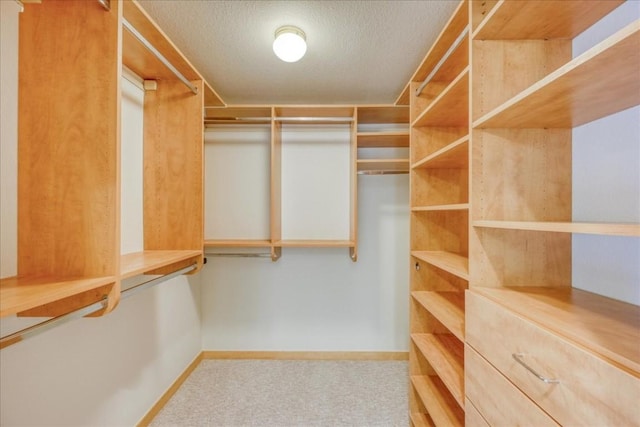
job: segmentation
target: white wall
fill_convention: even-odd
[[[15,166],[17,162],[17,97],[18,47],[16,41],[18,37],[18,15],[21,7],[15,1],[0,1],[0,8],[0,110],[0,204],[1,208],[0,219],[0,278],[16,276],[17,271],[17,170]]]
[[[635,107],[573,129],[573,221],[599,221],[640,223],[640,107]],[[573,238],[573,286],[640,305],[640,238],[585,235],[575,234]],[[574,58],[594,45],[640,17],[640,0],[629,0],[591,28],[574,39],[573,46]]]
[[[359,176],[359,206],[358,261],[353,263],[346,248],[303,249],[299,248],[283,248],[281,258],[275,263],[268,259],[226,258],[210,258],[202,273],[202,333],[204,350],[323,351],[408,351],[409,184],[407,175]]]
[[[102,318],[84,318],[64,325],[0,351],[0,426],[116,426],[135,425],[201,350],[199,303],[199,277],[183,276],[164,283],[121,302],[114,312]],[[17,4],[12,1],[0,1],[2,16],[2,46],[0,62],[2,70],[2,259],[3,273],[15,270],[15,246],[16,220],[6,221],[5,212],[15,212],[15,196],[5,197],[5,188],[9,194],[16,189],[17,166],[14,154],[17,146],[15,117],[16,91],[11,89],[17,86],[16,73],[11,71],[16,67],[15,49],[18,34],[14,31],[17,17],[9,13]],[[123,157],[123,252],[142,250],[141,208],[141,163],[128,161],[140,157],[142,136],[140,120],[143,92],[123,80]],[[32,322],[12,316],[0,319],[3,336]]]

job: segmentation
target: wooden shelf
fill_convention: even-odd
[[[469,263],[468,258],[457,254],[443,251],[412,251],[411,255],[418,259],[441,269],[457,276],[465,280],[469,280],[469,269],[468,267]]]
[[[229,106],[227,107],[205,107],[205,114],[204,121],[205,125],[216,124],[239,124],[243,125],[254,124],[271,124],[272,118],[271,107],[239,106]]]
[[[442,211],[446,211],[469,210],[469,203],[462,203],[460,204],[434,205],[435,206],[419,206],[411,208],[411,212],[425,212]]]
[[[469,136],[467,135],[425,157],[412,165],[412,169],[459,169],[468,168],[469,162]]]
[[[411,338],[428,362],[438,375],[460,407],[464,409],[464,375],[463,371],[464,361],[464,344],[454,336],[449,334],[411,334]]]
[[[441,323],[457,338],[462,342],[464,342],[465,297],[463,292],[445,292],[423,291],[415,291],[411,293],[412,297],[424,307],[428,311]]]
[[[502,0],[495,5],[475,31],[473,35],[473,40],[485,40],[494,39],[513,40],[536,39],[542,40],[553,39],[572,39],[621,4],[622,0],[599,1],[587,0],[559,1],[555,2],[545,1],[508,1]]]
[[[474,291],[500,304],[561,336],[573,341],[579,345],[610,360],[638,377],[640,372],[640,307],[574,288],[525,287],[511,288],[485,288],[475,287]]]
[[[379,124],[402,123],[409,123],[409,110],[408,106],[382,105],[364,105],[357,107],[357,116],[359,124]]]
[[[123,17],[140,33],[182,74],[190,81],[202,80],[204,88],[204,104],[208,106],[225,106],[224,102],[219,96],[197,71],[189,61],[170,40],[147,13],[142,9],[136,1],[123,1]],[[127,30],[123,28],[122,35],[123,39],[122,56],[122,63],[140,77],[146,80],[164,79],[175,80],[175,75],[163,64]]]
[[[340,120],[344,120],[344,122],[353,121],[355,108],[354,106],[337,106],[333,107],[319,106],[282,106],[274,108],[275,120],[282,124],[325,124],[340,123]]]
[[[515,221],[506,221],[478,220],[473,222],[473,226],[477,227],[521,230],[551,232],[605,235],[628,236],[640,236],[640,224],[606,223],[556,222],[537,222]]]
[[[468,94],[469,74],[469,67],[466,67],[440,95],[436,97],[430,105],[417,117],[411,126],[418,127],[426,127],[430,126],[445,127],[464,127],[468,126],[468,108],[469,98]]]
[[[211,239],[204,241],[204,247],[232,247],[236,248],[245,247],[271,247],[271,240],[245,240],[241,239],[229,240],[219,240]]]
[[[69,278],[13,278],[0,279],[0,317],[11,315],[46,304],[51,303],[108,285],[115,283],[116,277]]]
[[[355,242],[348,240],[281,240],[273,243],[273,247],[355,247]]]
[[[357,148],[400,147],[409,147],[409,130],[404,131],[394,131],[372,132],[357,132]]]
[[[474,122],[474,128],[571,128],[640,104],[640,80],[638,76],[640,68],[640,21],[639,19],[547,76]]]
[[[422,413],[416,412],[414,412],[410,414],[410,420],[413,426],[414,427],[435,427],[435,425],[428,416],[428,415]]]
[[[413,386],[420,397],[423,403],[435,425],[440,426],[464,426],[464,413],[460,406],[455,401],[442,382],[437,376],[419,376],[415,375],[410,378]]]
[[[135,253],[126,254],[121,256],[121,263],[120,267],[121,271],[120,277],[123,279],[137,275],[182,261],[192,258],[196,258],[202,255],[202,251],[194,250],[151,250]]]
[[[409,159],[358,159],[357,162],[357,171],[398,171],[409,172]]]

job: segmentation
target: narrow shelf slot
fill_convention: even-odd
[[[442,251],[412,251],[411,255],[418,259],[457,276],[465,280],[469,280],[468,258],[454,253]]]
[[[415,127],[426,127],[430,126],[447,127],[464,127],[468,126],[468,95],[469,67],[466,67],[446,89],[431,102],[412,124]]]
[[[640,104],[640,80],[637,76],[640,68],[640,20],[634,22],[504,103],[474,122],[474,128],[569,128],[578,126]]]
[[[473,34],[473,40],[480,40],[501,39],[506,40],[543,39],[572,39],[621,4],[623,0],[597,1],[590,0],[566,1],[508,1],[502,0],[489,12]]]
[[[474,291],[504,306],[559,335],[568,338],[584,348],[601,355],[627,370],[637,377],[640,372],[640,352],[638,346],[640,339],[640,307],[589,292],[573,288],[529,287],[491,288],[475,287]]]
[[[444,211],[448,211],[469,210],[469,203],[462,203],[460,204],[448,204],[444,205],[424,206],[420,206],[412,207],[411,210],[413,212],[423,212]]]
[[[467,135],[425,157],[412,165],[412,169],[417,169],[421,168],[426,169],[450,169],[467,168],[469,163],[469,136]]]
[[[438,375],[460,407],[464,409],[464,347],[462,342],[452,335],[448,334],[424,334],[411,334],[411,338],[426,359]]]
[[[364,105],[357,107],[357,114],[358,124],[369,124],[392,123],[409,123],[409,110],[408,106],[376,105]]]
[[[224,240],[209,239],[204,241],[204,248],[223,247],[237,248],[246,247],[258,247],[262,248],[271,246],[271,240],[259,240],[261,239],[253,240],[242,240],[244,239],[230,240],[232,239]]]
[[[108,285],[115,283],[116,277],[67,278],[51,278],[47,277],[29,278],[19,278],[13,277],[0,280],[0,317],[11,315],[50,303],[54,302]]]
[[[399,147],[409,147],[409,130],[405,131],[392,131],[370,132],[357,132],[357,147],[360,148]]]
[[[376,171],[380,170],[387,171],[402,171],[409,172],[409,159],[357,159],[357,171]]]
[[[423,291],[414,291],[410,295],[428,311],[454,335],[459,341],[464,342],[465,297],[463,292],[445,292]]]
[[[126,254],[121,256],[121,272],[120,277],[123,279],[138,275],[153,270],[173,264],[182,261],[201,256],[203,251],[195,250],[151,250],[141,252]]]
[[[435,425],[442,426],[464,426],[464,413],[460,406],[455,401],[442,382],[437,376],[422,376],[414,375],[410,378],[413,386],[423,403]]]
[[[545,222],[523,221],[476,220],[472,223],[474,227],[504,229],[535,231],[586,234],[604,235],[625,236],[640,236],[640,224],[608,223],[567,222]]]

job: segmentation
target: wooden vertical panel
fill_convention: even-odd
[[[97,2],[75,2],[50,0],[38,5],[27,5],[20,17],[19,66],[19,150],[18,193],[19,205],[18,249],[18,276],[88,277],[116,275],[119,268],[119,164],[121,39],[122,33],[120,23],[121,5],[116,1],[111,10],[106,12]]]
[[[276,242],[282,239],[281,189],[282,187],[281,183],[282,149],[282,127],[281,123],[274,120],[275,116],[275,112],[272,108],[272,115],[271,162],[271,188],[270,192],[271,196],[271,242]]]
[[[546,232],[491,229],[483,229],[474,227],[471,238],[471,244],[470,259],[474,261],[470,265],[470,281],[473,286],[485,286],[489,287],[504,286],[571,286],[571,234]]]
[[[478,26],[484,19],[498,2],[498,0],[471,0],[470,15],[470,19],[472,27],[472,30],[475,30]]]
[[[472,118],[475,120],[568,62],[571,58],[572,53],[571,40],[545,40],[509,41],[490,41],[474,40],[472,44],[472,51],[473,60],[471,77],[473,90],[472,99]]]
[[[350,256],[353,261],[357,261],[358,212],[358,183],[357,166],[358,148],[357,137],[358,115],[358,108],[353,108],[353,121],[351,125],[350,156],[350,236],[349,238],[353,245],[350,249]]]
[[[473,153],[472,157],[474,180],[473,203],[474,219],[514,220],[529,221],[571,221],[571,191],[572,185],[571,166],[572,158],[571,129],[524,129],[520,130],[490,129],[481,131],[474,129]]]
[[[203,246],[204,223],[203,218],[203,123],[202,116],[203,106],[202,81],[192,81],[199,91],[195,96],[180,81],[157,81],[157,90],[145,92],[144,115],[144,231],[145,250],[201,250]]]

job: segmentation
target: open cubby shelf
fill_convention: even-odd
[[[444,251],[412,251],[411,255],[417,259],[439,268],[461,278],[467,280],[469,279],[469,271],[468,267],[469,261],[468,257],[453,253]]]
[[[412,375],[410,379],[413,387],[422,401],[431,418],[437,426],[464,426],[464,413],[462,409],[451,395],[442,381],[435,375]]]
[[[453,334],[459,341],[464,342],[464,304],[465,300],[464,293],[452,291],[447,292],[431,291],[415,291],[411,293],[413,298],[429,312]]]

